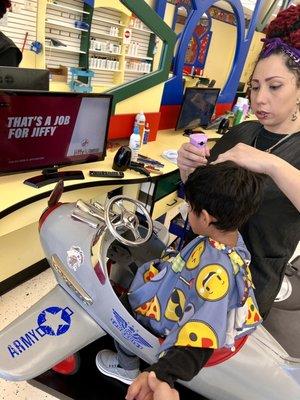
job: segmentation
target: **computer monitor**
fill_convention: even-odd
[[[45,69],[40,69],[24,68],[16,67],[0,66],[0,89],[26,90],[30,90],[49,91],[49,70]]]
[[[201,127],[206,128],[211,121],[211,118],[213,114],[220,90],[221,89],[213,88],[187,87],[185,92],[179,115],[175,129],[178,130],[183,129],[188,130],[192,130],[196,128]]]
[[[0,146],[1,150],[0,165],[0,173],[5,174],[43,168],[98,161],[105,158],[109,122],[111,110],[112,95],[106,94],[64,93],[54,92],[0,91]],[[60,179],[52,174],[51,178],[55,178]]]

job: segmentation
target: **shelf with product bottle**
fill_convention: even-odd
[[[98,71],[99,71],[122,72],[119,68],[119,63],[118,59],[109,57],[97,57],[93,55],[89,59],[89,63],[90,69]]]
[[[128,61],[126,61],[125,64],[125,72],[131,73],[135,72],[142,73],[149,73],[151,70],[151,64],[146,62]]]

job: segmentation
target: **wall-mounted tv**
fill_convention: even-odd
[[[54,92],[8,91],[0,91],[0,148],[1,152],[0,163],[0,174],[5,174],[49,167],[82,163],[103,160],[106,154],[107,135],[111,110],[112,95],[101,94],[66,93]]]
[[[185,91],[184,96],[179,115],[175,129],[178,130],[183,129],[187,130],[191,130],[200,127],[206,128],[211,121],[212,116],[214,112],[215,106],[219,95],[220,89],[217,88],[189,87]]]

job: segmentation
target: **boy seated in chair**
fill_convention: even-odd
[[[138,269],[128,293],[123,299],[123,303],[133,314],[138,321],[156,335],[164,339],[161,345],[157,362],[139,373],[139,358],[115,342],[118,353],[108,350],[103,350],[98,353],[96,359],[97,368],[104,374],[113,377],[131,385],[126,396],[127,400],[143,398],[152,395],[147,380],[149,371],[154,371],[158,379],[167,382],[172,388],[177,379],[189,381],[196,375],[207,362],[215,349],[227,347],[234,351],[235,339],[250,333],[261,321],[254,296],[251,275],[249,269],[250,255],[238,230],[257,209],[260,203],[263,179],[261,175],[249,171],[229,162],[197,168],[189,177],[185,185],[186,200],[189,208],[189,222],[192,229],[198,236],[192,241],[174,258],[162,258],[147,263]]]

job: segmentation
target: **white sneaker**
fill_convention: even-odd
[[[96,365],[100,372],[107,376],[115,378],[124,383],[130,385],[136,378],[140,373],[139,369],[132,370],[128,370],[118,367],[118,360],[117,353],[107,349],[105,350],[100,350],[96,356]]]

